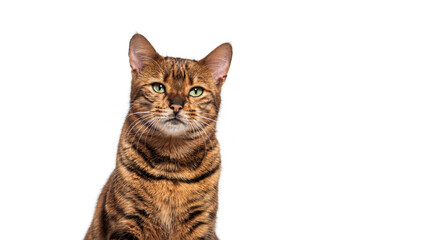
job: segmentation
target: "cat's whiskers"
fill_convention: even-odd
[[[150,119],[150,122],[145,122],[148,123],[144,125],[147,125],[143,132],[141,134],[139,138],[138,143],[139,143],[141,138],[146,131],[147,131],[147,133],[145,137],[145,145],[146,143],[146,138],[149,133],[150,132],[154,133],[156,131],[158,123],[162,120],[167,118],[159,115],[156,116],[153,117],[155,118]],[[151,136],[152,138],[152,133]]]
[[[147,117],[143,119],[142,120],[143,124],[142,125],[133,135],[132,143],[134,143],[136,137],[142,128],[145,127],[147,128],[148,126],[147,127],[148,123],[150,126],[153,120],[154,122],[154,120],[153,116],[148,116],[150,117]],[[149,122],[147,121],[148,119],[149,121]]]
[[[189,119],[188,116],[185,116],[186,120],[185,118],[185,122],[191,126],[191,124],[189,120],[187,119]],[[184,128],[184,136],[187,136],[187,128]],[[193,137],[194,135],[194,130],[193,132]]]
[[[137,112],[130,114],[129,114],[124,118],[126,119],[131,116],[137,114],[145,113],[149,113],[152,111],[140,111],[142,112]]]
[[[216,131],[216,128],[210,124],[212,123],[210,122],[208,123],[199,119],[196,120],[212,128]],[[197,114],[195,115],[194,116],[209,120],[210,120],[216,123],[218,121],[205,117],[201,116]]]
[[[203,112],[205,113],[201,113],[204,114],[212,116],[216,116],[219,114],[207,113]],[[199,115],[200,115],[200,114],[199,113]]]
[[[199,115],[204,114],[209,115],[213,117],[213,116],[217,116],[217,114],[202,112],[204,113],[200,113],[197,111],[187,111],[188,114],[193,115]]]
[[[159,119],[153,119],[155,118],[151,119],[149,119],[151,120],[144,125],[147,125],[142,133],[141,133],[137,142],[137,146],[140,142],[141,138],[146,131],[148,130],[148,134],[153,128],[155,124],[155,122],[159,121]],[[146,146],[146,142],[145,140],[145,144]]]
[[[184,115],[185,117],[185,122],[191,126],[192,127],[190,119],[192,119],[186,115]],[[187,128],[185,128],[184,131],[184,135],[188,134],[187,133]],[[194,128],[193,130],[193,134],[196,134],[194,132]]]
[[[129,132],[132,131],[133,128],[137,125],[139,120],[142,120],[140,119],[142,118],[137,116],[137,119],[132,122],[128,127],[125,133],[126,136],[128,136]],[[126,118],[124,119],[127,119],[127,117],[138,114],[143,113],[149,113],[146,115],[141,116],[143,117],[143,118],[149,115],[150,116],[152,116],[154,112],[155,111],[152,110],[148,111],[137,112],[129,114],[128,114]],[[132,129],[129,129],[130,128]]]
[[[217,123],[217,121],[213,119],[209,118],[199,115],[197,115],[198,117],[208,120],[212,121],[216,123]]]
[[[145,132],[148,128],[152,127],[152,123],[156,120],[152,119],[148,119],[150,120],[145,122],[147,123],[142,125],[144,126],[140,127],[140,129],[134,134],[133,143],[135,139],[135,138],[138,134],[140,130],[144,127],[145,127],[141,134],[140,135],[137,142],[137,146],[139,146],[139,144],[141,137]]]
[[[140,117],[136,117],[138,118],[134,120],[128,127],[125,133],[125,136],[128,136],[129,134],[136,125],[138,125],[138,123],[141,119]],[[152,115],[150,114],[146,114],[148,115],[144,115],[141,117],[146,118],[148,116]]]
[[[201,114],[190,114],[190,116],[195,116],[205,119],[213,121],[217,123],[217,121],[213,119],[205,117],[206,116],[201,116]],[[228,129],[226,125],[225,124],[221,122],[221,127],[226,128],[224,129]],[[201,113],[204,114],[210,114],[208,113]],[[215,116],[217,116],[216,114]],[[229,132],[231,132],[230,130]]]
[[[198,125],[194,122],[192,122],[192,127],[194,123],[194,126],[195,124],[198,131],[197,132],[201,137],[203,141],[204,147],[205,152],[207,152],[207,141],[205,137],[200,130],[199,126],[196,126]],[[195,120],[193,119],[192,119],[193,121]]]
[[[213,128],[213,127],[206,123],[198,119],[195,120],[200,127],[200,128],[206,135],[210,142],[210,143],[212,142],[208,134],[207,135],[207,131],[205,129],[206,126],[200,124],[199,122],[205,123],[206,124]]]
[[[162,120],[162,119],[166,119],[164,118],[160,118],[156,120],[152,129],[154,130],[152,132],[151,129],[147,133],[145,137],[145,146],[147,143],[147,137],[149,133],[150,132],[151,132],[151,136],[150,139],[151,141],[152,137],[156,130],[159,124]]]
[[[193,125],[194,122],[191,122],[195,120],[194,119],[190,117],[186,116],[187,119],[191,119],[192,121],[188,121],[192,127],[193,128],[194,136],[197,134],[199,134],[204,142],[204,148],[206,152],[206,147],[207,147],[206,143],[206,139],[205,138],[202,134],[200,130],[199,126],[196,125],[196,127]],[[198,131],[196,131],[196,129],[197,128]]]
[[[214,151],[213,152],[214,148],[212,142],[206,131],[205,131],[203,127],[199,127],[199,123],[194,119],[192,119],[196,124],[200,130],[204,132],[208,139],[210,143],[210,145],[213,155],[213,159],[215,158]],[[207,149],[206,140],[205,141],[205,149]]]
[[[189,123],[193,130],[193,136],[194,136],[199,132],[197,132],[195,127],[190,120],[193,120],[191,117],[185,116],[188,123]]]
[[[205,128],[207,126],[211,127],[212,129],[216,130],[214,126],[213,128],[212,124],[211,126],[210,123],[205,122],[199,119],[196,120],[200,122],[201,123],[206,125],[204,126],[203,124],[202,127]]]

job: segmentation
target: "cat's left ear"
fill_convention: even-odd
[[[224,43],[216,48],[204,58],[198,62],[203,64],[207,67],[214,79],[214,80],[220,90],[227,76],[228,71],[230,67],[233,52],[232,51],[232,47],[230,43]]]
[[[147,39],[142,35],[137,33],[132,37],[130,41],[129,52],[129,57],[130,65],[133,71],[140,73],[144,67],[152,61],[156,61],[161,58],[161,57]]]

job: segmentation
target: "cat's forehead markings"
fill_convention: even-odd
[[[189,68],[188,60],[179,58],[168,58],[166,62],[166,64],[168,72],[165,76],[164,81],[165,82],[171,83],[174,89],[178,91],[182,90],[187,82],[188,81],[192,82],[191,81],[188,75],[188,66]]]

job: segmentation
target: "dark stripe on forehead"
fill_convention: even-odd
[[[182,89],[184,84],[185,76],[182,70],[183,69],[174,69],[173,72],[173,85],[174,89],[179,90],[181,90]]]
[[[187,75],[186,73],[186,78],[188,78],[190,85],[193,85],[193,80],[188,73]]]
[[[168,77],[169,79],[170,73],[169,71],[165,71],[164,74],[163,78],[163,82],[167,82]]]
[[[184,80],[185,82],[186,76],[185,62],[183,59],[177,58],[173,58],[173,63],[171,71],[172,71],[173,83],[173,85],[174,89],[178,90],[182,90],[184,85]]]
[[[173,78],[176,80],[182,80],[182,82],[185,78],[185,74],[184,69],[180,68],[177,68],[173,69]]]
[[[178,69],[182,69],[183,67],[183,61],[184,63],[183,59],[178,58],[176,59],[177,67]]]

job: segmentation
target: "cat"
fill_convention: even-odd
[[[129,112],[125,120],[120,137],[115,168],[111,174],[99,197],[93,219],[84,240],[101,239],[137,239],[142,240],[183,239],[218,239],[215,230],[216,217],[218,206],[218,184],[221,170],[220,149],[215,133],[217,119],[221,101],[220,93],[227,76],[232,57],[232,46],[228,43],[221,44],[200,61],[186,59],[160,56],[145,37],[137,33],[131,38],[129,48],[129,58],[132,71],[132,77]]]

